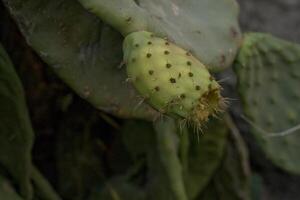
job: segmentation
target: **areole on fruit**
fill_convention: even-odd
[[[209,116],[221,110],[224,104],[223,99],[220,94],[221,87],[210,74],[206,67],[189,52],[164,39],[157,37],[152,33],[144,31],[139,31],[130,34],[126,37],[123,44],[124,60],[127,66],[127,73],[129,78],[136,89],[146,100],[147,102],[160,112],[169,115],[185,119],[201,124],[207,120]]]

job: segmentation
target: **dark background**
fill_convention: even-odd
[[[240,14],[240,18],[241,26],[243,31],[255,31],[272,33],[273,35],[295,42],[300,42],[300,0],[238,0],[241,9]]]

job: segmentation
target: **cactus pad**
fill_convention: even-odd
[[[124,54],[124,59],[127,65],[127,71],[129,79],[141,95],[155,108],[159,111],[174,116],[178,116],[200,124],[208,119],[208,116],[220,110],[223,100],[220,94],[220,86],[209,73],[206,67],[189,52],[164,39],[154,36],[151,32],[140,31],[129,34],[125,39],[123,44]]]
[[[133,117],[147,119],[152,119],[155,114],[154,110],[149,106],[145,104],[134,110],[139,101],[133,88],[126,82],[126,70],[119,68],[122,58],[122,43],[123,39],[121,35],[110,27],[104,24],[96,17],[88,13],[77,1],[67,0],[48,1],[42,0],[30,0],[26,1],[20,0],[5,0],[4,2],[16,20],[20,28],[28,43],[41,57],[58,75],[66,83],[79,95],[97,108],[121,117],[128,118]]]
[[[121,117],[132,117],[148,119],[152,119],[156,112],[145,104],[135,110],[135,106],[139,101],[134,90],[125,83],[126,72],[117,68],[122,60],[122,38],[120,34],[86,11],[77,1],[67,0],[48,1],[44,0],[4,0],[3,2],[13,15],[28,43],[55,72],[78,94],[97,108]],[[184,48],[193,51],[193,54],[209,67],[217,67],[224,68],[230,66],[235,54],[241,38],[237,20],[238,8],[234,0],[224,0],[186,1],[176,4],[169,1],[153,1],[112,0],[108,1],[93,1],[97,3],[105,3],[108,9],[104,9],[108,13],[116,15],[108,17],[116,22],[124,16],[128,23],[135,24],[131,19],[136,20],[138,25],[134,29],[144,27],[142,24],[149,20],[148,26],[150,30],[166,36]],[[141,16],[140,21],[135,19],[146,11],[150,14],[145,18]],[[125,11],[135,15],[130,18],[126,17]],[[165,11],[165,18],[161,12],[159,4]],[[178,17],[173,14],[178,12]]]
[[[268,157],[278,166],[288,171],[300,174],[300,130],[296,131],[291,134],[279,137],[270,137],[272,133],[283,132],[300,124],[300,93],[299,89],[300,81],[300,46],[271,36],[266,34],[254,33],[250,33],[245,36],[243,45],[238,56],[238,58],[234,68],[238,77],[238,89],[243,102],[245,113],[250,120],[253,128],[251,131]]]
[[[230,131],[227,125],[224,120],[214,119],[208,122],[203,130],[203,134],[200,135],[198,141],[195,137],[195,133],[191,130],[187,131],[188,143],[189,145],[187,151],[187,159],[183,161],[183,166],[185,166],[185,181],[187,193],[190,199],[196,199],[195,197],[202,193],[205,189],[209,183],[214,177],[217,172],[225,154],[226,150],[228,136]]]
[[[31,199],[32,195],[32,187],[30,179],[32,163],[31,162],[31,153],[34,139],[34,135],[30,120],[25,98],[23,87],[21,82],[8,55],[0,43],[0,148],[1,146],[0,155],[0,163],[1,169],[4,168],[14,180],[15,183],[19,189],[20,194],[27,199]]]
[[[189,50],[209,68],[213,70],[222,69],[231,66],[238,48],[241,40],[241,36],[237,20],[238,16],[238,6],[235,0],[186,0],[182,1],[166,0],[140,0],[136,1],[130,0],[112,0],[108,1],[90,0],[78,0],[83,6],[119,31],[125,36],[133,32],[143,30],[160,34],[161,37],[167,37],[178,45]]]
[[[250,166],[246,144],[244,142],[241,136],[237,131],[235,134],[233,130],[229,136],[227,144],[225,147],[224,154],[222,158],[219,166],[210,182],[200,195],[195,199],[200,200],[209,200],[216,199],[229,200],[250,200],[250,177],[251,173]]]

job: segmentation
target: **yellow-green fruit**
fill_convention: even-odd
[[[188,52],[172,43],[164,39],[154,36],[151,32],[140,31],[129,34],[125,39],[123,44],[124,60],[127,66],[127,73],[129,78],[137,90],[147,101],[150,104],[159,111],[166,114],[183,118],[199,123],[207,120],[208,116],[219,110],[223,100],[220,94],[220,86],[210,74],[205,66]]]

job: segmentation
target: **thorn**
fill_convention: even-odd
[[[145,102],[146,98],[144,98],[134,107],[133,111],[135,111]]]
[[[155,122],[159,120],[162,120],[164,116],[165,115],[161,112],[158,112],[153,119],[153,122]]]
[[[133,111],[136,111],[146,100],[150,97],[143,97],[137,96],[141,98],[142,98],[140,102],[134,107]]]
[[[187,128],[187,119],[184,118],[184,119],[179,120],[179,127],[180,131],[183,131],[186,126]]]
[[[222,83],[228,81],[226,80],[230,80],[230,77],[226,77],[224,78],[216,81],[219,83]]]
[[[225,102],[232,101],[239,101],[239,99],[227,97],[223,97],[223,100],[227,101]]]
[[[122,60],[124,61],[121,61],[121,62],[118,66],[117,68],[120,69],[122,69],[123,66],[126,65],[126,61]]]
[[[280,137],[289,135],[294,133],[299,130],[300,130],[300,124],[299,124],[295,126],[279,132],[269,132],[265,130],[259,126],[254,122],[249,119],[246,116],[242,115],[241,116],[242,120],[243,119],[250,125],[259,132],[263,133],[265,138],[276,137]]]
[[[129,83],[133,82],[133,79],[129,77],[125,79],[125,83]]]

